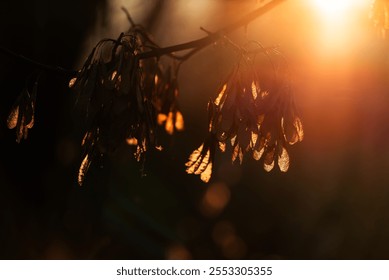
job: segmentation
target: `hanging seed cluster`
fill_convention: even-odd
[[[13,105],[10,113],[7,120],[7,126],[10,130],[15,128],[16,132],[16,142],[19,143],[23,139],[27,139],[28,134],[28,130],[32,128],[34,124],[34,120],[38,82],[36,81],[33,86],[31,92],[28,88],[28,85],[25,86]]]
[[[132,147],[135,159],[143,165],[146,158],[146,153],[153,149],[161,149],[158,143],[156,135],[156,128],[157,124],[164,125],[167,133],[172,134],[176,131],[184,129],[184,121],[177,104],[178,88],[176,80],[170,68],[164,72],[156,58],[139,60],[137,55],[152,47],[157,47],[140,28],[134,28],[122,35],[116,40],[104,40],[98,43],[88,57],[83,66],[76,76],[70,80],[69,85],[77,94],[77,103],[84,111],[86,126],[85,134],[82,143],[84,153],[82,162],[79,170],[78,183],[82,185],[86,174],[92,162],[105,153],[111,153],[121,144],[125,142]]]
[[[303,140],[303,130],[301,121],[297,114],[292,95],[290,83],[283,77],[277,80],[271,89],[261,88],[261,82],[253,64],[239,63],[233,70],[220,89],[216,97],[208,102],[208,134],[202,145],[191,154],[187,163],[187,173],[199,175],[204,182],[208,182],[211,177],[214,158],[216,150],[231,153],[232,162],[242,163],[244,157],[247,153],[256,160],[263,159],[263,166],[266,171],[271,171],[276,164],[283,173],[289,169],[290,160],[288,150],[289,146]]]

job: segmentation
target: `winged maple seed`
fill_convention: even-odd
[[[81,187],[83,185],[84,179],[89,169],[91,162],[91,160],[89,158],[88,153],[84,158],[80,166],[78,174],[78,183]]]
[[[35,81],[31,94],[28,89],[27,86],[24,88],[14,104],[9,115],[7,119],[7,125],[9,129],[16,129],[16,142],[19,143],[23,139],[27,139],[28,134],[28,130],[32,128],[34,124],[34,117],[36,100],[37,88],[37,83]]]
[[[179,110],[178,102],[177,100],[179,93],[177,79],[171,73],[172,71],[170,66],[164,74],[160,68],[158,70],[154,77],[153,103],[157,113],[157,121],[158,125],[164,126],[166,132],[171,135],[176,131],[182,131],[184,128],[184,119],[182,114]]]
[[[215,99],[208,104],[209,121],[209,132],[205,142],[191,154],[187,163],[187,173],[199,175],[204,182],[208,182],[212,173],[213,157],[214,152],[218,147],[221,152],[230,151],[232,162],[242,163],[246,154],[250,153],[255,160],[263,159],[264,170],[271,171],[276,164],[282,172],[288,171],[290,163],[288,150],[289,146],[303,140],[303,130],[301,120],[297,115],[289,83],[278,83],[279,86],[269,89],[262,89],[260,80],[252,65],[248,66],[237,65],[221,87]],[[215,141],[208,140],[215,139]]]
[[[193,151],[189,158],[189,160],[186,164],[187,169],[186,170],[188,174],[192,174],[199,175],[202,181],[207,182],[210,180],[212,174],[212,170],[215,152],[215,144],[217,142],[213,134],[209,134],[209,136],[199,148]]]
[[[99,42],[89,55],[83,66],[69,82],[69,87],[74,90],[77,95],[77,105],[84,114],[86,122],[85,136],[83,143],[84,153],[82,162],[79,170],[78,183],[82,185],[87,172],[91,165],[98,156],[115,151],[123,143],[127,143],[132,150],[135,160],[143,164],[146,158],[146,153],[152,149],[161,150],[161,146],[157,145],[156,132],[157,124],[164,125],[168,134],[184,129],[184,121],[177,104],[178,90],[176,79],[170,75],[170,68],[164,73],[156,58],[145,59],[141,61],[137,58],[137,54],[143,52],[146,47],[154,44],[139,26],[134,26],[129,32],[121,34],[117,40],[103,40]]]

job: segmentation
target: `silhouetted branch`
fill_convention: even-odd
[[[165,55],[171,55],[175,52],[193,49],[189,53],[181,57],[172,55],[174,58],[181,60],[185,60],[203,48],[215,42],[232,31],[240,27],[245,26],[252,21],[266,13],[287,0],[274,0],[253,11],[234,23],[225,27],[214,33],[210,34],[203,38],[184,43],[162,48],[157,47],[145,52],[138,54],[137,59],[144,59],[154,57],[159,57]],[[48,65],[38,62],[19,54],[13,52],[4,47],[0,46],[0,52],[35,66],[40,69],[51,71],[68,75],[73,76],[78,72],[76,71],[67,69],[57,66]],[[129,21],[132,26],[136,25],[126,9],[122,9],[126,14]]]
[[[133,27],[136,25],[128,11],[125,7],[121,7],[122,11],[126,14],[127,19],[129,22],[132,28]]]
[[[226,34],[231,32],[240,27],[245,26],[260,16],[266,13],[280,4],[287,0],[273,0],[267,4],[257,9],[243,17],[239,20],[232,24],[214,33],[210,34],[205,37],[192,41],[181,44],[171,46],[163,48],[154,49],[150,51],[138,54],[138,59],[143,59],[153,57],[159,57],[163,55],[185,50],[192,49],[201,49],[215,42],[219,39]]]

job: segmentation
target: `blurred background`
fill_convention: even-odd
[[[35,125],[26,141],[15,143],[15,131],[7,129],[6,120],[12,106],[35,67],[1,53],[0,74],[0,139],[2,148],[0,166],[0,257],[4,259],[389,259],[389,253],[389,122],[388,43],[378,36],[369,17],[371,0],[335,1],[297,0],[287,1],[249,25],[245,34],[243,28],[232,35],[237,40],[246,36],[268,46],[279,45],[293,70],[295,97],[304,126],[305,140],[291,148],[291,166],[288,173],[282,175],[277,169],[266,174],[261,163],[246,159],[242,166],[232,165],[227,157],[218,154],[211,183],[203,184],[197,176],[186,175],[184,164],[192,150],[200,146],[207,129],[206,105],[230,70],[233,62],[218,45],[208,47],[183,64],[179,75],[180,103],[186,126],[186,130],[171,137],[160,135],[165,150],[148,158],[146,177],[140,178],[139,167],[125,148],[103,159],[103,168],[92,168],[83,187],[77,186],[77,173],[81,158],[81,121],[74,115],[74,96],[67,86],[69,77],[52,73],[43,74],[39,82]],[[46,64],[77,70],[94,45],[102,38],[115,38],[130,25],[120,7],[126,7],[135,21],[148,27],[161,47],[204,37],[199,27],[215,31],[266,2],[251,0],[147,0],[23,1],[3,1],[0,13],[0,45],[25,56]]]

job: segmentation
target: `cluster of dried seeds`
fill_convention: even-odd
[[[252,63],[246,64],[240,63],[233,70],[219,91],[217,96],[208,103],[209,120],[208,125],[208,134],[202,145],[191,154],[187,163],[187,173],[199,175],[204,182],[208,182],[211,177],[215,152],[218,148],[222,152],[230,151],[232,162],[242,163],[245,154],[250,153],[255,160],[263,159],[263,166],[266,171],[271,171],[276,163],[282,172],[287,172],[290,162],[288,147],[303,140],[303,130],[301,121],[297,114],[293,99],[291,85],[285,80],[277,81],[276,85],[270,89],[261,89],[261,82]]]

